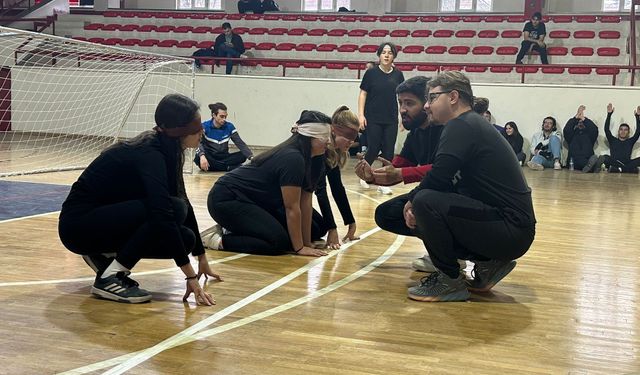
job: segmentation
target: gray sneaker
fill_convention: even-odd
[[[583,167],[582,172],[584,173],[588,173],[592,172],[597,163],[599,158],[595,155],[591,155],[589,159],[588,160],[587,164]]]
[[[499,260],[491,260],[487,261],[479,261],[475,263],[474,268],[471,273],[474,278],[466,281],[468,290],[474,292],[487,292],[514,269],[516,265],[516,261],[512,260],[505,261]]]
[[[120,272],[103,279],[99,276],[97,276],[91,291],[94,295],[102,298],[125,303],[141,303],[149,301],[152,297],[151,293],[143,289],[138,288],[138,286],[131,283],[130,281],[123,272]]]
[[[463,273],[456,279],[452,279],[440,271],[436,271],[428,276],[423,277],[419,285],[408,288],[408,297],[414,300],[428,302],[466,301],[470,296],[466,286]]]
[[[431,273],[436,272],[436,269],[428,255],[423,256],[423,257],[413,260],[411,264],[414,269],[421,272]],[[462,269],[466,268],[466,262],[463,260],[458,260],[459,265]]]

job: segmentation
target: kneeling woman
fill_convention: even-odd
[[[184,149],[197,147],[202,133],[201,121],[198,104],[183,95],[172,94],[164,97],[155,110],[155,129],[144,132],[130,140],[118,143],[105,150],[86,168],[72,188],[62,207],[59,222],[59,238],[69,250],[82,255],[85,261],[98,273],[91,292],[100,297],[121,302],[137,303],[149,301],[152,293],[138,287],[138,283],[128,277],[130,271],[141,258],[173,259],[186,277],[186,299],[193,291],[198,304],[211,305],[215,303],[213,297],[202,289],[197,279],[202,274],[221,279],[210,268],[204,251],[194,213],[186,195],[183,178]],[[198,274],[192,268],[188,256],[189,252],[198,258]]]
[[[287,140],[268,151],[254,157],[251,163],[234,170],[219,178],[210,191],[208,198],[208,210],[212,217],[218,224],[210,235],[209,247],[227,250],[265,255],[277,255],[292,251],[299,255],[316,256],[327,255],[324,251],[312,247],[311,240],[312,192],[323,168],[323,158],[315,158],[324,154],[330,139],[330,129],[331,119],[322,113],[314,111],[303,111],[300,118],[292,130],[294,134]],[[219,232],[220,226],[225,228],[228,232],[222,236]]]

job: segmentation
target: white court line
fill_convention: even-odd
[[[178,343],[200,331],[219,320],[259,299],[269,293],[305,273],[310,269],[326,261],[347,249],[356,242],[348,243],[339,250],[329,253],[329,255],[314,259],[305,265],[274,282],[257,291],[237,302],[210,316],[190,327],[141,352],[118,366],[104,373],[106,375],[121,374]],[[378,226],[360,236],[361,240],[381,230]]]
[[[365,275],[388,260],[397,251],[404,241],[405,236],[398,236],[393,244],[379,257],[371,263],[352,274],[325,287],[310,294],[268,310],[261,312],[215,328],[200,332],[175,342],[170,346],[165,349],[169,349],[195,341],[205,339],[210,337],[251,323],[280,313],[320,297],[335,290]],[[131,353],[93,364],[82,367],[59,374],[60,375],[81,375],[111,367],[132,359],[137,355],[144,353],[144,349],[137,352]]]
[[[33,218],[50,215],[53,214],[58,214],[61,212],[59,211],[53,211],[51,212],[50,212],[39,214],[34,215],[26,216],[15,218],[10,219],[0,220],[0,224],[16,221],[20,220]]]
[[[20,286],[43,285],[49,284],[72,283],[83,281],[95,281],[95,275],[94,277],[90,277],[66,279],[47,280],[31,281],[9,282],[4,282],[0,283],[0,287],[15,286]],[[132,274],[133,277],[157,274],[175,271],[176,267],[168,268],[150,271],[138,272]],[[230,261],[249,256],[250,254],[242,253],[223,258],[209,261],[211,265]]]

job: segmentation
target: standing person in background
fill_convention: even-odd
[[[321,214],[314,211],[312,234],[316,233],[314,240],[318,240],[323,234],[327,233],[326,246],[331,249],[336,249],[340,247],[341,243],[327,193],[326,184],[328,179],[333,197],[341,214],[344,224],[348,226],[347,234],[342,239],[342,243],[359,239],[355,234],[357,227],[341,177],[341,169],[347,161],[347,151],[357,136],[359,125],[358,117],[345,106],[341,106],[334,113],[332,117],[332,141],[325,154],[325,172],[321,176],[315,191]]]
[[[379,153],[382,152],[382,157],[387,160],[392,160],[399,126],[398,113],[398,105],[395,91],[398,85],[404,81],[403,73],[393,66],[394,60],[397,56],[397,47],[391,43],[382,43],[376,52],[379,59],[379,65],[366,71],[360,85],[360,93],[358,99],[358,112],[361,131],[366,129],[368,147],[364,159],[371,165],[377,158]],[[378,191],[384,194],[392,194],[390,187],[379,186]],[[368,188],[368,184],[363,180],[359,181],[363,187]]]
[[[522,64],[523,57],[531,50],[539,52],[542,65],[543,64],[548,64],[547,51],[544,41],[546,34],[546,29],[545,25],[542,21],[542,16],[540,12],[535,12],[532,16],[530,21],[525,24],[523,31],[523,40],[518,54],[516,60],[515,64]]]
[[[602,161],[611,173],[637,173],[640,166],[640,158],[631,159],[633,148],[640,136],[640,106],[638,106],[634,112],[636,123],[636,128],[633,137],[630,137],[630,129],[628,124],[624,123],[619,125],[617,138],[613,136],[610,129],[611,117],[614,111],[613,105],[610,102],[607,107],[607,117],[605,125],[605,132],[610,148],[611,155],[606,155],[598,162]],[[594,172],[598,172],[597,168],[599,168],[601,163],[597,163]]]
[[[252,152],[241,138],[233,123],[226,121],[228,115],[226,105],[218,102],[208,106],[211,111],[212,118],[206,121],[202,124],[204,131],[200,145],[196,150],[196,154],[193,162],[203,171],[229,171],[235,169],[247,160],[251,160],[254,157]],[[237,152],[229,153],[229,143],[230,139],[241,150]]]
[[[214,44],[214,52],[216,57],[225,57],[230,58],[247,57],[244,55],[245,49],[244,43],[240,35],[234,33],[230,23],[226,22],[222,24],[223,32],[216,37]],[[234,63],[231,59],[226,59],[226,74],[229,75],[232,71]]]
[[[524,163],[526,156],[522,151],[524,141],[522,136],[519,132],[518,128],[515,122],[510,121],[505,124],[504,131],[502,134],[509,143],[514,151],[521,166],[525,164]]]
[[[65,247],[82,257],[97,272],[91,293],[103,298],[120,302],[137,303],[149,301],[152,293],[138,287],[138,283],[129,278],[131,269],[143,258],[172,259],[185,275],[186,287],[185,300],[193,292],[198,304],[211,305],[215,303],[213,297],[202,289],[198,281],[201,275],[222,279],[211,270],[201,241],[195,216],[186,194],[183,178],[184,149],[197,147],[202,131],[199,105],[185,95],[172,94],[164,97],[157,106],[155,113],[156,127],[129,140],[120,142],[104,150],[83,172],[74,184],[62,207],[59,222],[59,236]],[[189,253],[198,258],[198,273],[194,271],[188,257]]]

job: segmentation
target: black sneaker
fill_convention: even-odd
[[[123,272],[120,272],[103,279],[99,276],[97,276],[91,291],[94,295],[102,298],[125,303],[141,303],[149,301],[152,297],[151,293],[143,289],[138,288],[137,283],[126,276]]]
[[[497,260],[491,260],[487,261],[476,261],[471,274],[475,278],[472,280],[467,280],[466,283],[468,290],[474,292],[487,292],[514,269],[516,265],[516,261],[512,260],[505,261]]]

